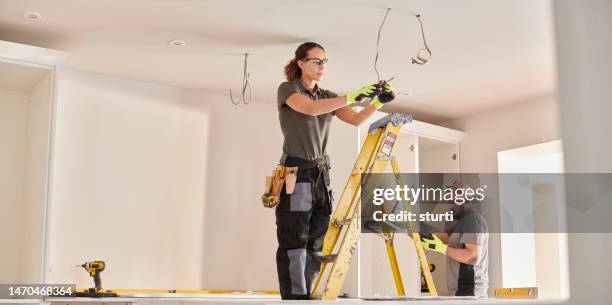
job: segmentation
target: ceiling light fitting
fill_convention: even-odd
[[[40,13],[32,11],[28,11],[23,15],[25,19],[30,20],[38,20],[42,18],[42,15]]]
[[[173,47],[181,47],[186,45],[186,42],[182,40],[171,40],[170,42],[169,40],[169,45]]]

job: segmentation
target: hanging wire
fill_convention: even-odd
[[[230,97],[232,104],[237,105],[241,103],[242,102],[245,104],[249,104],[252,98],[251,91],[250,81],[249,80],[250,74],[247,69],[248,67],[248,57],[249,53],[244,53],[244,65],[243,74],[242,89],[240,99],[237,100],[239,101],[235,101],[233,97],[231,88],[229,89],[230,93]],[[245,94],[248,87],[249,93],[249,97],[247,102],[247,100]]]
[[[412,56],[412,64],[416,64],[423,65],[429,62],[430,58],[431,60],[432,53],[427,44],[423,26],[423,24],[420,18],[421,16],[420,14],[416,14],[415,16],[419,22],[421,31],[424,48],[420,49],[417,54],[416,58]],[[421,54],[424,50],[429,55],[426,57],[422,57]]]
[[[416,64],[423,65],[429,62],[431,58],[432,53],[427,43],[422,20],[420,14],[416,14],[414,15],[419,23],[423,42],[424,48],[419,49],[416,56],[411,58],[412,64]],[[379,72],[377,67],[377,63],[379,58],[380,48],[379,48],[382,29],[390,12],[391,8],[387,8],[387,10],[378,30],[376,48],[377,49],[374,64],[374,69],[376,73],[378,82],[380,82],[380,77]],[[425,52],[428,55],[423,56]]]
[[[431,60],[432,53],[427,43],[422,20],[420,14],[415,14],[412,16],[416,17],[419,23],[424,47],[418,51],[416,57],[411,57],[412,64],[416,64],[423,65],[429,62],[430,58]],[[376,73],[378,82],[381,82],[380,75],[377,65],[380,53],[380,42],[382,30],[386,22],[388,16],[390,12],[391,8],[387,8],[386,12],[382,21],[379,27],[377,35],[376,50],[376,54],[374,64],[374,69]],[[412,92],[408,91],[400,91],[395,93],[398,95],[412,95]],[[423,53],[427,53],[427,55],[423,57]],[[388,82],[396,77],[392,77]]]
[[[387,8],[387,10],[378,30],[376,47],[377,49],[375,58],[374,67],[377,77],[377,81],[380,82],[380,77],[379,72],[377,68],[377,63],[379,56],[379,48],[381,33],[383,27],[385,23],[391,8]]]

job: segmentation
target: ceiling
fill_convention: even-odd
[[[402,95],[385,110],[410,112],[419,120],[436,123],[525,99],[554,93],[556,89],[555,59],[551,5],[549,0],[505,0],[421,1],[389,0],[373,1],[223,0],[87,0],[1,0],[0,5],[0,39],[71,52],[66,66],[75,69],[187,88],[196,88],[227,95],[229,87],[239,92],[242,80],[243,53],[249,52],[249,67],[254,101],[275,103],[277,85],[283,80],[282,69],[299,43],[310,40],[316,41],[325,46],[329,60],[326,77],[320,85],[342,94],[377,80],[373,67],[376,50],[376,34],[387,7],[392,8],[382,33],[378,69],[385,80],[395,75],[394,87],[399,91],[408,91],[412,95]],[[425,66],[411,65],[410,59],[422,45],[417,19],[411,15],[421,12],[429,45],[433,54],[431,62]],[[22,15],[28,11],[40,12],[44,17],[37,21],[26,20]],[[179,48],[169,46],[168,40],[184,39],[187,45]]]
[[[34,67],[4,62],[0,62],[0,89],[2,89],[27,93],[31,92],[38,83],[49,73],[48,69]]]

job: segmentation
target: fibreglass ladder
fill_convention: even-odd
[[[322,264],[321,271],[312,290],[313,297],[331,301],[336,299],[344,282],[353,255],[356,251],[359,238],[361,233],[360,202],[361,175],[369,173],[384,173],[390,161],[398,185],[402,184],[397,160],[392,155],[393,147],[403,125],[411,121],[411,116],[402,114],[392,113],[370,125],[367,137],[360,152],[354,167],[331,219],[324,241],[322,255],[325,259]],[[412,223],[409,223],[408,233],[414,242],[424,276],[431,296],[437,296],[436,290],[419,234]],[[394,233],[386,230],[382,234],[385,240],[387,252],[398,296],[405,296],[405,292],[393,242]],[[409,204],[403,201],[405,211],[411,210]],[[319,285],[324,282],[321,293],[318,292]]]

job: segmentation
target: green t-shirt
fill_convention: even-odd
[[[331,91],[322,89],[317,86],[313,93],[305,87],[299,78],[293,81],[281,83],[278,89],[277,99],[279,114],[279,119],[282,132],[284,136],[283,153],[289,156],[296,157],[308,160],[314,160],[326,154],[326,149],[331,121],[334,114],[330,113],[314,116],[307,115],[294,110],[286,104],[287,99],[294,93],[299,92],[310,99],[314,103],[321,99],[337,97],[337,95]]]

